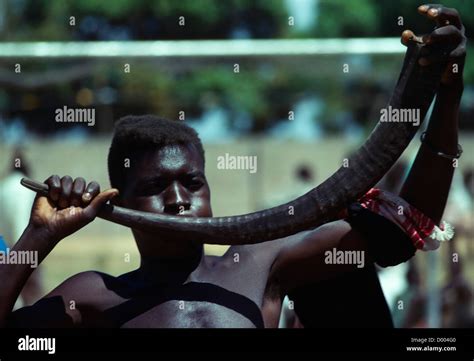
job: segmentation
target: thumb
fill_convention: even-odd
[[[104,204],[111,199],[119,194],[119,193],[118,189],[113,188],[104,191],[98,194],[90,203],[84,210],[84,212],[88,217],[93,218],[96,216],[103,204]]]
[[[413,31],[406,29],[408,30],[403,31],[401,38],[401,40],[402,44],[406,46],[408,45],[410,41],[413,41],[419,43],[424,43],[424,40],[426,40],[426,37],[420,36],[415,35]]]

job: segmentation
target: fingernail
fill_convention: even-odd
[[[430,15],[434,17],[438,15],[438,10],[436,9],[430,9],[429,11]]]
[[[83,200],[85,201],[89,201],[91,199],[91,195],[90,193],[87,193],[83,194]]]
[[[417,8],[421,11],[426,11],[428,7],[427,5],[422,5]]]

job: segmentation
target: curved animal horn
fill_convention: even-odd
[[[257,243],[279,238],[316,227],[335,218],[342,209],[359,198],[375,185],[397,160],[408,145],[419,127],[411,123],[403,123],[379,122],[364,144],[349,158],[349,167],[342,167],[321,184],[304,195],[288,203],[265,210],[248,214],[229,217],[201,218],[161,215],[122,208],[108,204],[99,212],[99,217],[129,227],[145,231],[171,231],[183,236],[211,244],[240,244]],[[404,61],[402,71],[389,104],[392,109],[420,109],[420,124],[425,116],[439,85],[443,64],[439,63],[426,67],[421,67],[418,63],[420,51],[424,45],[410,42]],[[47,192],[47,185],[25,180],[22,184],[37,191]],[[293,207],[294,215],[289,215],[289,207]]]

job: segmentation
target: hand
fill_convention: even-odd
[[[60,240],[75,232],[89,223],[95,218],[102,205],[118,194],[118,189],[110,189],[100,193],[100,185],[96,182],[90,182],[86,188],[86,183],[84,179],[79,177],[74,180],[69,176],[60,177],[56,175],[52,175],[45,182],[49,187],[49,192],[48,197],[42,196],[37,196],[33,206],[29,225],[39,232],[55,244]]]
[[[450,51],[446,67],[442,75],[441,84],[447,86],[462,86],[463,82],[462,77],[466,52],[466,41],[465,30],[459,14],[456,9],[444,7],[436,4],[427,4],[419,7],[418,12],[423,15],[436,22],[437,26],[434,31],[427,35],[418,38],[411,30],[405,30],[402,35],[402,43],[406,45],[410,39],[416,39],[427,45],[425,54],[419,60],[419,64],[423,66],[428,66],[433,63],[441,60],[440,57],[442,50],[448,47],[455,50]]]

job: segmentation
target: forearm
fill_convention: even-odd
[[[446,204],[452,179],[458,161],[437,155],[430,147],[449,155],[455,155],[458,151],[458,115],[460,98],[462,93],[462,85],[454,87],[441,87],[438,93],[433,111],[426,134],[425,141],[421,145],[413,165],[400,193],[401,197],[432,219],[435,223],[439,224]]]
[[[0,278],[2,285],[0,292],[0,327],[5,327],[7,320],[20,293],[26,282],[34,269],[31,264],[9,264],[7,263],[0,265]],[[52,249],[52,242],[30,226],[28,226],[18,241],[10,251],[11,252],[30,251],[37,252],[37,264],[40,264]]]

